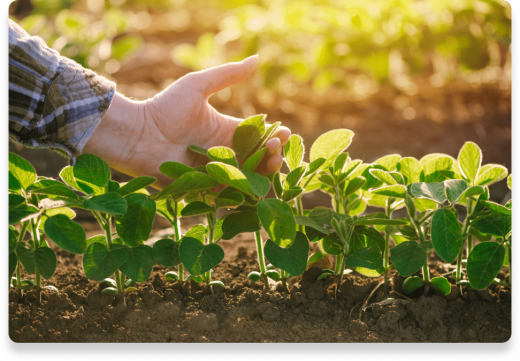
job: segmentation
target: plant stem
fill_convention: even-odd
[[[178,203],[175,201],[173,201],[174,206],[173,207],[174,212],[173,217],[173,223],[175,232],[175,236],[176,242],[179,242],[181,238],[180,227],[179,220],[177,215],[178,209]],[[182,263],[181,262],[178,266],[178,272],[179,282],[183,283],[184,281],[184,268]]]
[[[416,230],[417,234],[419,235],[420,243],[422,243],[426,241],[426,237],[423,231],[421,226],[415,218],[415,214],[411,214],[410,209],[408,209],[409,215],[410,215],[410,219],[412,224]],[[426,260],[423,266],[423,271],[424,291],[424,295],[427,295],[429,288],[430,278],[428,264],[428,258],[426,258]]]
[[[261,276],[264,283],[264,292],[267,292],[269,290],[269,286],[268,282],[267,277],[265,274],[266,270],[264,255],[263,250],[263,244],[260,231],[256,231],[255,236],[257,251],[259,266],[260,266]]]
[[[208,244],[212,244],[214,240],[214,234],[216,222],[216,210],[215,212],[211,212],[206,214],[208,223],[208,230],[209,228],[208,237]],[[204,278],[208,284],[211,283],[211,270],[207,271]],[[212,294],[214,294],[214,291],[212,286],[210,285],[209,287]]]
[[[472,246],[472,236],[468,235],[469,225],[469,221],[472,215],[474,209],[471,198],[467,196],[467,202],[468,206],[467,209],[468,213],[465,220],[463,225],[462,236],[463,236],[462,243],[463,244],[459,254],[457,258],[457,265],[455,279],[457,285],[462,279],[462,263],[464,246],[467,240],[468,243],[467,248],[467,258],[471,252]],[[459,285],[459,291],[463,292],[462,291],[462,286]]]
[[[22,242],[25,236],[29,222],[30,221],[27,221],[22,224],[22,227],[20,231],[17,243]],[[17,269],[16,273],[17,277],[17,287],[19,288],[21,285],[21,263],[19,259],[17,261]],[[23,295],[23,291],[24,290],[20,289],[20,295]]]
[[[509,283],[511,286],[511,292],[513,292],[513,248],[509,242],[508,241],[506,246],[507,248],[507,261],[509,265]]]
[[[101,224],[105,232],[106,241],[108,250],[110,250],[112,246],[112,242],[111,221],[112,217],[110,215],[106,220],[106,222],[102,222],[102,218],[100,217],[99,216],[98,220]],[[116,270],[114,276],[118,293],[122,292],[123,290],[124,285],[121,285],[121,275],[119,270],[120,269]]]
[[[39,217],[37,223],[33,220],[30,221],[31,223],[32,236],[34,244],[34,248],[35,250],[39,248],[40,246],[40,240],[38,228],[39,221]],[[35,266],[36,291],[37,303],[41,303],[41,276],[37,266]]]
[[[383,256],[383,260],[384,264],[383,263],[384,271],[384,293],[385,297],[388,297],[388,282],[389,260],[389,236],[387,232],[385,232],[385,247]],[[390,199],[387,199],[386,202],[385,213],[390,220],[392,216],[391,204]]]

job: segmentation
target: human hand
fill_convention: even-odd
[[[190,73],[179,79],[169,87],[151,99],[140,102],[135,102],[116,93],[107,112],[85,146],[83,152],[97,155],[104,159],[111,167],[131,176],[147,175],[156,177],[158,181],[152,185],[160,190],[171,183],[171,179],[159,172],[159,166],[166,161],[176,161],[193,167],[204,164],[207,159],[188,150],[188,146],[195,145],[208,149],[215,146],[224,146],[232,148],[232,138],[237,125],[243,120],[219,113],[208,102],[209,96],[227,87],[242,81],[253,72],[258,62],[258,56],[252,56],[240,62],[226,64],[198,72]],[[288,140],[291,134],[288,128],[281,126],[271,140],[266,143],[268,150],[260,167],[259,172],[273,173],[279,170],[282,164],[281,148]]]

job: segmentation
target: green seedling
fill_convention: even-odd
[[[40,302],[42,288],[58,292],[54,286],[49,285],[42,287],[41,282],[41,277],[49,280],[55,272],[57,264],[57,258],[55,253],[48,245],[45,239],[45,235],[49,236],[48,232],[44,230],[42,226],[49,217],[62,217],[68,219],[74,217],[75,213],[70,208],[53,206],[54,201],[52,193],[38,192],[41,188],[46,189],[59,188],[60,182],[42,177],[37,177],[34,167],[26,160],[13,153],[9,153],[9,284],[15,286],[23,293],[22,289],[35,289],[37,293],[37,302]],[[21,271],[22,265],[28,274],[35,274],[35,281],[28,279],[21,280]],[[31,233],[31,240],[25,243],[24,239],[27,231]],[[20,230],[16,229],[14,225],[20,225]],[[16,271],[16,278],[12,277]]]
[[[104,283],[108,286],[101,292],[120,296],[136,289],[132,286],[136,282],[143,282],[148,279],[155,261],[152,256],[152,248],[142,243],[149,238],[156,210],[155,202],[149,199],[148,193],[143,189],[157,180],[153,177],[138,177],[122,185],[110,179],[110,170],[107,164],[99,157],[87,153],[78,157],[75,165],[66,167],[60,172],[60,178],[69,186],[61,185],[66,189],[76,191],[69,195],[62,194],[60,189],[59,200],[70,206],[88,210],[95,216],[105,234],[86,239],[83,228],[62,215],[50,217],[45,221],[45,232],[60,247],[70,252],[83,255],[83,268],[87,278]],[[39,189],[38,192],[49,191],[48,189]],[[116,233],[112,233],[114,221]],[[53,189],[54,194],[59,193]]]

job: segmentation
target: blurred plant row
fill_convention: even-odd
[[[138,49],[142,42],[140,31],[166,19],[199,35],[195,44],[179,44],[172,52],[172,59],[179,65],[196,70],[240,59],[259,53],[262,85],[273,89],[287,82],[295,84],[312,84],[313,90],[322,91],[334,86],[349,89],[360,95],[376,92],[380,85],[389,84],[409,93],[417,92],[416,78],[423,76],[434,86],[440,86],[456,78],[468,81],[496,81],[502,79],[504,67],[510,67],[511,9],[508,3],[502,0],[369,0],[354,4],[347,0],[157,0],[153,1],[133,0],[95,0],[65,1],[31,0],[34,8],[30,15],[21,20],[21,25],[32,34],[38,34],[52,47],[86,66],[111,73],[119,70],[119,63]]]

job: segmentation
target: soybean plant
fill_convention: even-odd
[[[104,282],[108,286],[101,292],[119,296],[135,290],[132,286],[135,282],[144,282],[149,278],[154,264],[151,247],[142,243],[149,238],[156,210],[154,202],[148,198],[148,193],[143,189],[157,180],[153,177],[137,177],[123,185],[111,180],[110,168],[100,157],[89,154],[84,154],[78,157],[75,165],[66,167],[60,172],[60,177],[71,189],[63,184],[54,186],[61,192],[67,189],[70,193],[60,196],[60,201],[69,206],[90,210],[105,233],[87,239],[81,226],[60,215],[48,218],[45,223],[45,230],[48,235],[58,246],[70,252],[83,255],[83,268],[88,279]],[[113,233],[112,224],[115,220],[116,233]],[[38,192],[50,192],[47,188]],[[81,194],[77,195],[72,190]],[[110,278],[114,274],[114,279]]]
[[[74,217],[75,213],[71,209],[55,206],[51,196],[37,194],[37,190],[41,188],[51,188],[60,182],[37,176],[33,166],[27,160],[13,153],[9,153],[9,283],[21,290],[26,289],[35,289],[37,293],[37,302],[40,302],[40,293],[42,289],[46,289],[59,292],[54,286],[49,285],[41,287],[41,278],[50,279],[56,270],[57,260],[55,253],[48,245],[44,237],[44,231],[42,226],[46,219],[53,216]],[[28,274],[35,274],[35,281],[28,279],[21,279],[21,271],[22,265]],[[23,241],[28,230],[31,234],[31,240],[27,242]],[[18,231],[14,226],[18,224],[22,225]],[[16,278],[11,278],[16,270]]]

